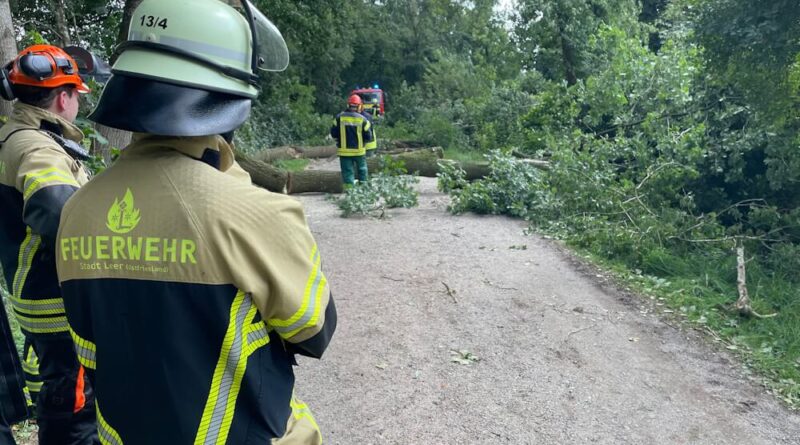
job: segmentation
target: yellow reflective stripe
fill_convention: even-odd
[[[317,422],[316,422],[310,409],[305,403],[298,399],[293,396],[290,405],[292,409],[292,415],[295,419],[299,420],[304,418],[310,422],[317,431],[320,431]]]
[[[40,392],[41,388],[42,388],[43,382],[36,382],[26,381],[26,386],[29,390],[29,392]]]
[[[346,127],[351,126],[358,127],[356,132],[357,136],[357,149],[360,150],[364,147],[364,144],[362,134],[362,125],[364,125],[365,120],[364,118],[350,117],[344,116],[340,118],[341,125],[340,130],[342,141],[341,148],[347,148],[346,141]],[[368,129],[369,122],[367,122],[365,129]]]
[[[22,367],[24,372],[31,375],[36,376],[40,375],[39,374],[38,365],[36,364],[31,364],[27,362],[22,362]]]
[[[31,227],[27,227],[26,230],[27,235],[20,247],[18,258],[17,268],[12,285],[12,296],[18,298],[21,296],[22,290],[26,279],[32,265],[33,259],[41,243],[41,237],[32,233]]]
[[[96,369],[96,345],[92,342],[81,337],[70,327],[69,331],[73,341],[76,353],[80,363],[86,368],[92,369]]]
[[[8,299],[11,301],[13,309],[17,312],[33,315],[60,315],[65,313],[63,299],[59,298],[53,299],[34,300],[30,299],[23,299],[12,296]]]
[[[33,376],[38,376],[39,374],[38,364],[38,360],[35,354],[32,350],[26,360],[22,361],[22,365],[23,371]]]
[[[339,124],[339,128],[340,138],[339,145],[340,149],[345,149],[347,148],[346,137],[346,129],[344,123],[340,120]]]
[[[23,195],[25,200],[26,200],[38,190],[42,184],[60,181],[61,184],[80,186],[76,179],[69,173],[54,167],[51,168],[39,171],[26,176]]]
[[[248,320],[253,320],[258,312],[249,294],[239,291],[233,301],[230,312],[228,325],[209,393],[194,445],[222,445],[226,443],[233,419],[235,405],[241,385],[241,381],[246,371],[247,359],[255,350],[269,343],[266,326],[263,321],[246,324]]]
[[[31,396],[29,388],[26,386],[23,390],[23,391],[27,406],[31,407],[34,406],[34,403]]]
[[[304,329],[314,326],[318,323],[320,314],[322,296],[327,284],[327,281],[321,269],[321,260],[317,245],[313,246],[311,260],[313,264],[313,268],[308,278],[304,292],[303,301],[300,308],[288,320],[270,319],[269,322],[282,337],[287,339],[291,338]]]
[[[245,351],[247,356],[251,355],[255,350],[269,343],[269,332],[266,324],[263,320],[259,322],[249,325],[245,330],[246,346]]]
[[[99,439],[102,445],[123,445],[123,442],[121,438],[114,428],[110,426],[110,425],[102,415],[99,406],[97,399],[95,399],[95,403],[97,416],[97,427]]]
[[[69,328],[69,325],[65,316],[32,318],[16,314],[16,317],[22,330],[32,333],[53,333],[68,332]]]

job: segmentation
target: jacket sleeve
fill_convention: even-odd
[[[33,232],[39,234],[47,241],[54,242],[57,234],[62,209],[64,205],[85,179],[76,170],[81,169],[74,160],[61,150],[48,147],[43,147],[28,152],[23,156],[17,170],[16,185],[17,190],[22,193],[24,201],[23,218],[25,224],[30,227]]]
[[[337,316],[326,277],[322,270],[321,254],[307,225],[300,203],[291,198],[270,193],[268,198],[253,200],[254,206],[245,219],[239,221],[244,225],[238,230],[233,231],[232,248],[225,253],[230,256],[226,262],[238,288],[250,294],[262,317],[270,328],[276,331],[284,341],[288,350],[304,355],[319,358],[326,349],[336,327]]]
[[[332,126],[330,130],[330,134],[333,139],[337,141],[339,140],[340,136],[339,120],[335,119]]]
[[[373,142],[372,125],[368,118],[367,120],[365,117],[364,124],[362,130],[362,136],[364,141],[367,142]]]

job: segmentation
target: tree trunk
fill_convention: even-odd
[[[305,171],[293,172],[289,174],[287,189],[287,194],[293,194],[314,192],[335,193],[342,193],[343,187],[341,172],[337,171],[329,171],[307,170]]]
[[[302,156],[296,147],[290,146],[285,146],[283,147],[278,147],[259,151],[251,156],[253,159],[268,163],[280,160],[296,159]]]
[[[92,152],[96,155],[102,156],[107,165],[111,163],[111,148],[123,149],[130,143],[132,135],[130,132],[109,127],[98,124],[94,124],[97,131],[108,140],[108,144],[103,145],[96,142],[92,144]]]
[[[397,161],[403,161],[406,169],[410,174],[427,177],[435,177],[439,170],[438,161],[444,156],[441,148],[435,147],[430,149],[401,153],[396,155],[392,155],[392,158]],[[381,157],[372,157],[368,159],[368,166],[370,171],[373,172],[380,170]]]
[[[138,7],[142,0],[126,0],[123,10],[123,14],[120,29],[117,40],[117,44],[121,44],[127,40],[131,22],[134,10]],[[112,55],[110,62],[113,65],[119,55],[119,54],[116,50]]]
[[[68,46],[72,44],[72,40],[66,16],[66,6],[64,0],[55,0],[50,2],[55,16],[56,24],[56,31],[61,40],[61,46]]]
[[[571,44],[567,38],[560,19],[559,20],[557,31],[558,30],[562,56],[562,61],[564,68],[567,84],[571,86],[577,83],[575,51]]]
[[[299,147],[298,150],[302,158],[308,159],[312,159],[325,158],[332,157],[337,155],[337,147],[333,146],[316,146],[314,147]]]
[[[310,170],[288,173],[270,164],[237,152],[237,161],[251,176],[253,183],[274,192],[291,194],[315,192],[330,193],[342,193],[341,173],[337,171]],[[440,148],[436,147],[432,149],[397,154],[391,157],[395,160],[402,160],[410,173],[425,177],[436,177],[440,169],[440,162],[457,162],[453,161],[441,160],[442,152]],[[457,164],[466,172],[466,180],[475,180],[485,178],[490,172],[489,162],[461,162]],[[540,169],[549,169],[549,163],[545,161],[533,160],[519,160]],[[380,168],[380,159],[375,157],[368,159],[368,167],[371,172],[377,172]]]
[[[0,0],[0,62],[3,66],[15,57],[17,53],[15,34],[13,26],[9,0]],[[0,99],[0,116],[10,116],[14,103]]]
[[[114,148],[122,149],[130,143],[132,137],[131,133],[124,130],[116,129],[98,124],[95,125],[96,130],[108,140],[108,144],[104,146],[99,144],[93,144],[93,152],[97,155],[101,155],[108,165],[111,161],[111,149]],[[118,45],[127,40],[131,20],[134,10],[143,0],[126,0],[123,10],[122,20],[117,40]],[[113,65],[120,54],[115,50],[110,60],[110,64]]]
[[[283,146],[262,150],[252,155],[253,159],[265,162],[272,162],[277,160],[300,159],[311,159],[328,158],[336,156],[338,150],[336,146],[314,146],[310,147],[294,146]],[[440,147],[402,147],[400,148],[391,148],[379,150],[378,156],[389,155],[398,155],[403,153],[416,152],[428,150],[441,151]]]

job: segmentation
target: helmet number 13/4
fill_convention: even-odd
[[[163,29],[168,29],[168,19],[154,16],[150,15],[144,15],[140,17],[141,26],[150,27],[150,28],[159,27]]]

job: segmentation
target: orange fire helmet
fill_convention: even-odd
[[[354,94],[349,97],[348,101],[348,105],[356,105],[360,106],[363,103],[361,97],[358,95]]]
[[[74,85],[79,93],[87,93],[91,91],[81,78],[79,74],[79,67],[73,58],[60,48],[49,45],[34,45],[23,50],[17,56],[6,68],[9,82],[14,85],[23,85],[44,88],[55,88],[67,85]]]

